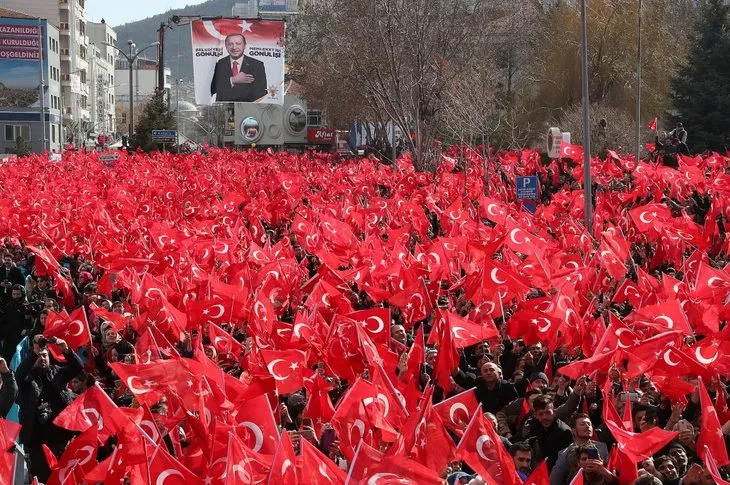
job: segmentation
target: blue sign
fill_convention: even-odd
[[[538,200],[539,196],[539,185],[537,176],[520,176],[516,178],[516,200]]]
[[[522,208],[532,214],[535,214],[537,207],[535,203],[531,201],[527,201],[522,203]]]
[[[259,0],[259,4],[258,9],[263,12],[287,12],[287,0]]]
[[[174,138],[177,136],[177,132],[174,130],[152,130],[152,134],[153,138]]]

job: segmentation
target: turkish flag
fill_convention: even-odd
[[[603,417],[605,422],[618,444],[618,448],[630,458],[635,464],[652,456],[678,436],[679,432],[669,432],[657,427],[653,427],[645,432],[637,433],[626,431],[611,399],[604,400]]]
[[[560,148],[560,158],[568,158],[577,161],[582,160],[584,156],[584,152],[583,147],[579,145],[575,145],[568,143],[564,141],[561,141]]]
[[[448,434],[439,414],[433,411],[432,400],[433,386],[430,386],[424,394],[424,398],[421,404],[421,411],[410,415],[400,430],[401,435],[404,439],[404,448],[407,457],[414,460],[432,470],[443,470],[451,460],[455,452],[454,439]]]
[[[15,445],[19,435],[21,427],[18,423],[1,418],[0,419],[0,451],[6,451]]]
[[[243,347],[241,343],[234,339],[232,335],[222,329],[214,323],[209,323],[208,328],[209,338],[218,355],[232,354],[236,356],[239,356],[243,354]]]
[[[216,462],[221,461],[225,463],[224,479],[219,482],[222,485],[246,485],[254,483],[264,483],[268,474],[273,470],[271,462],[262,455],[250,449],[233,433],[229,431],[228,436],[228,444],[225,456],[221,456],[218,460],[210,460]],[[220,472],[212,474],[219,476]],[[209,473],[215,471],[209,469]]]
[[[53,276],[60,268],[59,264],[48,248],[41,248],[30,245],[24,246],[36,256],[35,263],[35,274],[38,276]]]
[[[473,417],[459,443],[456,453],[456,457],[463,460],[486,481],[507,485],[521,485],[521,480],[517,475],[513,460],[505,448],[491,421],[485,418],[483,412],[476,412]]]
[[[316,485],[339,485],[344,484],[347,477],[346,473],[340,468],[327,456],[326,456],[314,446],[307,439],[300,439],[300,446],[302,466],[299,472],[301,483]]]
[[[638,309],[634,314],[630,316],[635,322],[652,327],[659,332],[674,331],[678,330],[688,335],[693,335],[693,330],[688,321],[685,313],[678,300],[672,299],[673,300],[662,301],[654,305],[649,305]]]
[[[524,484],[525,485],[550,485],[550,479],[546,460],[543,460],[533,471],[528,477]]]
[[[167,452],[164,446],[159,446],[154,448],[148,461],[147,466],[147,472],[151,483],[157,484],[174,485],[203,485],[202,480],[184,466]]]
[[[357,311],[344,316],[359,323],[363,329],[367,332],[369,336],[374,343],[387,345],[390,339],[391,316],[389,308],[372,308],[370,309]]]
[[[704,452],[705,459],[704,457],[705,464],[712,477],[717,485],[730,485],[730,483],[722,478],[722,475],[719,470],[718,464],[714,458],[709,448],[705,445]]]
[[[99,385],[96,383],[79,396],[56,417],[53,422],[57,426],[73,431],[83,432],[92,427],[98,430],[100,441],[104,442],[111,436],[117,433],[120,428],[130,423],[116,405]]]
[[[297,460],[289,434],[290,432],[285,430],[281,435],[278,447],[271,466],[268,478],[268,483],[273,483],[285,485],[296,485],[299,483],[297,475],[297,468],[295,464]],[[302,437],[299,441],[306,441]]]
[[[279,431],[273,415],[271,405],[266,395],[259,395],[247,401],[245,406],[238,407],[235,413],[234,418],[236,423],[238,423],[238,430],[244,444],[254,452],[272,456],[275,452],[279,441]]]
[[[49,465],[53,471],[45,485],[61,485],[68,483],[67,478],[73,474],[73,469],[77,467],[85,472],[93,469],[96,465],[96,460],[98,444],[98,435],[96,427],[90,427],[88,430],[74,438],[64,451],[60,459],[54,465],[55,458],[50,450],[43,445],[46,455],[50,456]]]
[[[443,480],[437,472],[414,461],[399,457],[391,457],[387,456],[382,458],[379,463],[368,465],[363,481],[356,483],[380,484],[384,485],[388,484],[393,485],[399,484],[420,485],[443,485]]]
[[[60,314],[49,310],[43,335],[47,338],[53,337],[65,340],[70,349],[78,349],[91,341],[90,332],[84,306],[77,308],[69,315]]]
[[[311,387],[307,387],[308,395],[308,400],[302,415],[304,417],[311,418],[314,426],[315,433],[320,437],[324,423],[329,423],[336,412],[329,396],[329,392],[334,387],[326,381],[322,376],[317,373],[314,377],[314,381]]]
[[[193,387],[193,383],[199,380],[197,376],[194,376],[181,364],[181,360],[163,360],[147,364],[126,364],[115,362],[109,364],[112,369],[122,380],[126,386],[138,400],[152,406],[167,392],[175,392],[182,398],[194,399],[194,395],[190,392]]]
[[[658,118],[656,117],[649,121],[649,122],[647,126],[649,130],[653,131],[657,131]]]
[[[724,466],[730,463],[721,424],[716,411],[701,377],[700,376],[699,381],[700,406],[702,412],[700,430],[697,440],[697,449],[699,457],[707,462],[706,454],[706,450],[710,451],[714,459],[719,466]],[[718,382],[719,387],[724,384]]]
[[[118,313],[107,311],[107,310],[92,303],[89,307],[94,314],[105,321],[110,323],[116,332],[120,332],[124,330],[127,324],[128,318]]]
[[[436,404],[433,408],[434,412],[440,416],[442,421],[447,428],[456,434],[461,437],[466,429],[473,414],[478,409],[480,409],[480,405],[476,399],[474,392],[474,388],[471,388]]]
[[[625,453],[620,450],[618,446],[614,446],[611,450],[606,468],[610,470],[614,470],[619,482],[619,485],[632,485],[638,477],[638,472],[636,464]],[[630,408],[630,404],[626,406]]]
[[[282,395],[291,393],[300,390],[304,385],[304,377],[311,377],[312,370],[307,369],[307,361],[305,352],[297,350],[261,350],[261,354],[265,361],[270,375],[274,378],[278,395]]]

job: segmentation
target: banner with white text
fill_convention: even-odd
[[[281,21],[232,19],[231,18],[195,21],[191,23],[191,32],[196,103],[207,105],[219,102],[233,102],[275,104],[284,104],[285,24]]]

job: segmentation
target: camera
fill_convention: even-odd
[[[40,348],[45,348],[49,343],[52,344],[56,344],[59,340],[55,337],[46,338],[45,336],[41,336],[37,341],[36,343],[38,344]]]

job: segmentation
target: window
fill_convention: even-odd
[[[87,96],[83,95],[82,94],[80,102],[82,110],[83,109],[87,109],[88,104]]]
[[[80,81],[82,84],[86,84],[87,82],[87,75],[86,70],[80,70],[79,73],[80,77]]]
[[[56,125],[51,125],[51,141],[52,143],[56,143]]]
[[[323,114],[321,110],[307,110],[307,126],[323,126],[324,123],[323,118]]]
[[[30,125],[5,125],[5,140],[10,142],[14,142],[18,137],[22,137],[26,141],[30,141]]]
[[[79,55],[82,59],[86,59],[87,54],[86,49],[86,47],[82,45],[82,46],[79,47]]]
[[[295,135],[300,133],[306,129],[307,121],[307,115],[300,105],[293,105],[289,110],[287,114],[287,124],[285,126],[291,134]]]
[[[241,124],[240,129],[242,135],[245,140],[249,142],[256,142],[260,138],[262,133],[260,127],[258,120],[254,117],[250,116],[244,119]]]

